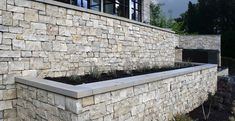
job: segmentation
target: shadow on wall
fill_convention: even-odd
[[[229,69],[229,73],[231,76],[235,76],[235,59],[226,57],[222,57],[222,66],[224,67],[228,67]]]

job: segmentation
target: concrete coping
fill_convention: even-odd
[[[79,85],[71,85],[53,81],[48,80],[44,79],[41,79],[33,77],[16,77],[15,79],[16,83],[18,83],[34,87],[45,90],[63,95],[70,97],[76,98],[80,98],[94,95],[112,91],[121,89],[134,86],[161,80],[186,74],[211,68],[218,66],[215,64],[203,64],[205,65],[200,65],[192,67],[185,68],[167,71],[148,74],[130,77],[116,79],[98,82]]]
[[[61,7],[75,10],[88,13],[97,15],[109,18],[118,20],[123,21],[130,23],[131,23],[147,27],[159,30],[166,32],[175,34],[175,32],[171,30],[167,29],[154,26],[144,23],[136,21],[122,17],[117,16],[101,12],[89,9],[87,9],[77,6],[73,5],[60,2],[52,0],[33,0],[31,1],[35,1],[48,4],[51,5],[57,6]]]

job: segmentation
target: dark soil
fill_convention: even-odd
[[[232,103],[235,99],[235,86],[232,84],[224,80],[219,79],[218,84],[218,90],[215,95],[210,98],[210,100],[208,100],[205,102],[204,103],[204,108],[207,116],[208,112],[210,103],[211,105],[211,112],[208,120],[206,121],[230,121],[230,119],[232,115],[232,107],[233,107]],[[199,107],[189,113],[189,115],[193,120],[200,121],[205,121],[204,118],[202,108],[202,106],[199,106]]]
[[[99,74],[96,72],[92,74],[88,74],[79,76],[61,77],[48,77],[44,78],[46,79],[58,82],[74,85],[76,85],[90,83],[102,81],[113,79],[128,77],[139,75],[148,74],[152,73],[165,71],[190,67],[195,66],[190,64],[189,64],[183,65],[178,65],[175,67],[166,67],[160,68],[156,67],[150,68],[144,68],[137,70],[132,70],[128,71],[120,70],[111,71],[106,73],[101,73]]]

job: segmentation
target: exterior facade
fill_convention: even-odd
[[[81,7],[87,9],[89,9],[117,16],[122,17],[133,20],[142,22],[149,23],[149,18],[150,12],[149,10],[150,0],[54,0],[57,1]]]
[[[140,1],[134,0],[129,1],[125,0],[118,0],[114,1],[110,0],[84,0],[70,1],[62,0],[58,1],[50,0],[0,0],[0,121],[18,121],[17,116],[17,106],[29,106],[31,103],[18,102],[17,99],[23,97],[17,97],[17,93],[21,94],[16,91],[15,77],[24,76],[43,78],[47,76],[54,77],[75,75],[73,74],[81,75],[89,72],[91,67],[98,66],[100,70],[125,69],[135,68],[138,66],[150,65],[167,66],[175,64],[175,53],[178,40],[178,36],[172,31],[152,26],[144,23],[149,23],[150,15],[149,8],[150,0],[144,0]],[[210,73],[215,73],[216,68],[214,66]],[[36,92],[36,99],[40,98],[40,94]],[[45,96],[50,96],[47,92]],[[217,74],[208,74],[212,76]],[[39,89],[39,92],[44,92]]]

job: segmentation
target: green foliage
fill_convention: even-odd
[[[230,57],[235,58],[235,47],[234,49],[235,45],[235,31],[226,31],[225,33],[224,31],[221,37],[221,41],[222,43],[221,47],[223,48],[222,51],[222,55],[225,57]]]
[[[97,66],[93,66],[95,67],[91,67],[90,72],[89,72],[91,76],[92,77],[96,79],[100,79],[102,73],[100,72]]]
[[[231,13],[235,13],[235,0],[198,0],[198,3],[194,4],[193,5],[190,1],[188,5],[188,9],[184,14],[185,16],[178,18],[182,21],[177,21],[179,22],[183,22],[185,26],[184,27],[187,33],[210,34],[220,34],[226,31],[231,30],[235,30],[235,16]]]
[[[192,118],[187,115],[178,115],[174,116],[174,118],[170,121],[194,121],[191,119]]]
[[[172,24],[173,24],[173,20],[169,19],[167,19],[163,14],[162,16],[161,5],[159,4],[155,4],[151,3],[150,6],[150,24],[154,26],[165,28],[171,28]]]
[[[181,17],[175,19],[176,23],[172,25],[173,30],[180,34],[222,34],[222,40],[221,38],[222,48],[222,56],[231,57],[235,58],[235,53],[234,55],[235,49],[234,50],[235,42],[235,15],[234,17],[235,9],[235,0],[198,0],[198,3],[194,4],[193,5],[190,1],[188,5],[188,10],[184,13],[183,13]]]

